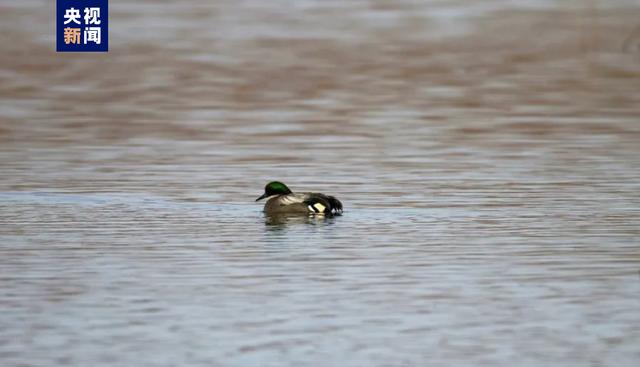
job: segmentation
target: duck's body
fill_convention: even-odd
[[[268,214],[307,214],[330,215],[340,215],[342,212],[342,203],[335,197],[318,193],[294,193],[289,190],[287,186],[279,182],[270,182],[265,188],[265,192],[257,201],[267,197],[268,199],[264,207],[264,212]]]

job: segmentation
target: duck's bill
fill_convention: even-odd
[[[267,194],[266,193],[264,194],[255,200],[255,201],[259,201],[267,197]]]

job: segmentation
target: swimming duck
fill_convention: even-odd
[[[342,203],[335,197],[318,193],[294,193],[284,184],[277,181],[269,182],[265,187],[264,194],[255,200],[258,201],[267,197],[268,199],[264,207],[264,212],[268,214],[308,214],[331,215],[340,215],[342,212]]]

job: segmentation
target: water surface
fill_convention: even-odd
[[[640,42],[636,29],[640,10],[634,2],[528,1],[516,6],[501,0],[472,5],[456,1],[192,1],[173,4],[159,1],[111,1],[111,51],[107,54],[54,54],[52,3],[30,0],[20,2],[0,1],[0,270],[0,362],[1,366],[282,366],[353,366],[488,365],[635,366],[640,356]],[[320,191],[337,196],[345,205],[344,216],[331,218],[293,218],[277,221],[265,217],[255,199],[271,179],[283,180],[295,191]]]

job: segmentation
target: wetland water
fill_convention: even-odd
[[[499,0],[469,6],[463,1],[182,1],[111,1],[109,54],[55,54],[52,1],[0,1],[0,363],[6,366],[418,366],[481,365],[636,366],[640,356],[640,40],[633,35],[640,13],[635,2],[526,1],[518,8]],[[253,202],[272,178],[282,180],[295,191],[319,191],[336,195],[345,205],[345,215],[333,218],[305,218],[273,223],[261,213],[262,203]]]

